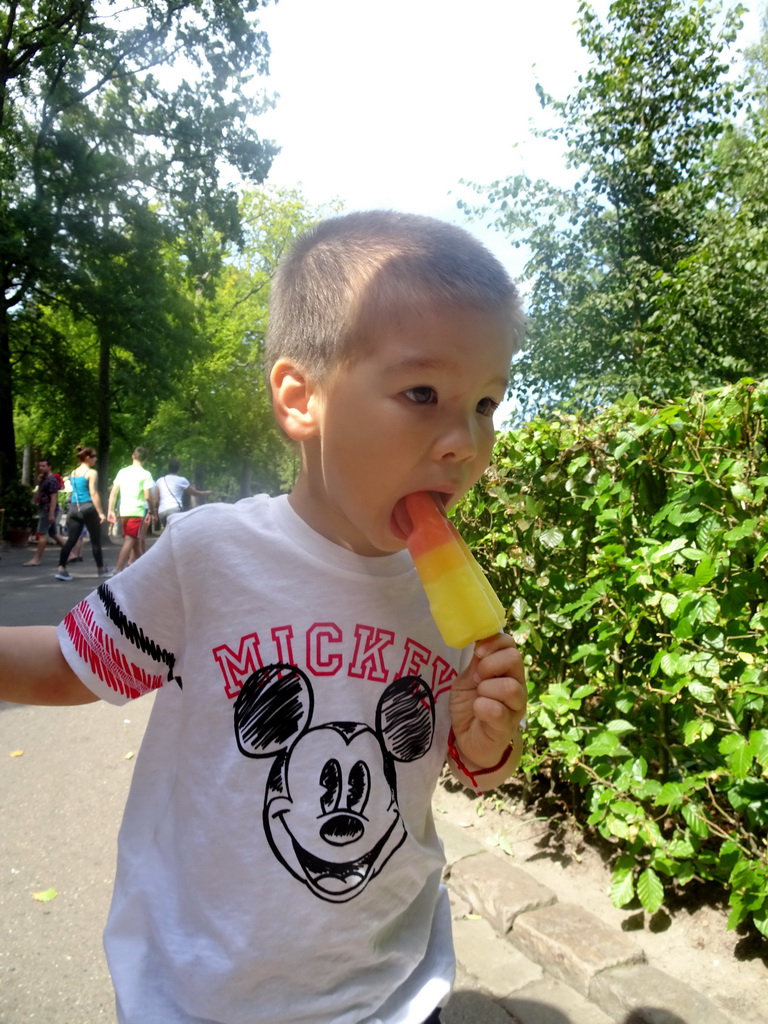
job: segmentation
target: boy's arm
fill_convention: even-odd
[[[0,627],[0,700],[23,704],[59,706],[85,704],[100,699],[82,683],[69,666],[62,653],[56,635],[56,628],[51,626]]]
[[[479,791],[492,789],[504,782],[518,766],[522,752],[522,738],[520,726],[527,704],[523,660],[511,637],[501,633],[477,643],[471,663],[452,684],[450,699],[452,735],[449,745],[449,763],[454,776],[465,785]]]

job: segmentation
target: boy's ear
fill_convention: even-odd
[[[290,439],[299,442],[308,440],[318,432],[314,414],[316,406],[313,401],[314,389],[305,372],[294,363],[282,357],[273,366],[270,376],[274,414],[278,424]]]

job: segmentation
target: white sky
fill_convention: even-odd
[[[555,180],[563,173],[562,160],[552,144],[533,139],[529,124],[545,125],[545,116],[534,89],[537,81],[556,98],[565,98],[585,64],[584,52],[577,43],[575,25],[579,0],[320,0],[280,0],[262,10],[260,20],[272,45],[271,76],[261,83],[279,95],[276,109],[259,118],[259,132],[283,147],[268,178],[274,184],[299,188],[310,203],[319,205],[339,198],[347,210],[383,207],[432,215],[468,226],[517,275],[524,259],[498,232],[467,223],[455,200],[470,193],[459,185],[461,178],[485,184],[521,171]],[[759,37],[759,13],[746,15],[742,44]],[[607,0],[597,0],[597,10],[607,9]]]
[[[348,210],[380,207],[427,214],[465,224],[465,217],[456,208],[457,194],[467,195],[459,180],[488,182],[522,169],[544,171],[527,157],[530,117],[543,114],[534,89],[537,73],[544,85],[572,85],[580,55],[573,26],[578,0],[540,0],[536,5],[511,0],[282,0],[264,10],[260,18],[272,48],[270,86],[280,97],[275,110],[259,119],[260,131],[283,147],[269,178],[280,185],[299,185],[310,203],[322,203],[339,197]],[[513,271],[517,271],[508,242],[479,226],[474,230]]]

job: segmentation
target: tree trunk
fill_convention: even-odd
[[[10,349],[10,320],[7,309],[4,304],[0,309],[0,493],[17,475],[17,465],[13,411],[13,376]]]
[[[249,497],[251,493],[252,477],[252,465],[249,459],[244,459],[241,464],[240,485],[240,497],[243,498]]]
[[[108,505],[110,463],[111,431],[110,386],[110,358],[111,346],[108,332],[102,325],[99,329],[99,359],[97,409],[98,425],[98,455],[99,491],[105,513]]]
[[[31,486],[34,474],[33,469],[33,454],[31,444],[27,443],[24,447],[22,455],[21,482],[26,485]]]

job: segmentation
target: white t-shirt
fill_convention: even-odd
[[[449,906],[440,878],[444,858],[431,815],[431,797],[447,751],[449,684],[469,656],[442,643],[408,552],[373,559],[354,555],[313,532],[292,510],[286,498],[260,496],[231,505],[208,505],[172,518],[165,533],[145,556],[80,603],[58,627],[62,651],[75,672],[98,696],[115,703],[158,690],[137,764],[120,833],[115,892],[104,939],[122,1024],[420,1024],[447,997],[454,973]]]
[[[167,474],[157,480],[155,484],[159,495],[158,514],[162,515],[168,512],[177,512],[183,510],[183,495],[190,486],[190,480],[176,474]]]

